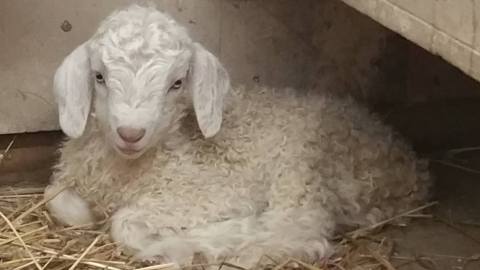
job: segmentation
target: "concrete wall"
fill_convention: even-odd
[[[281,87],[286,86],[301,88],[313,87],[325,91],[349,91],[363,98],[387,96],[384,87],[370,87],[371,82],[381,85],[385,82],[383,73],[391,67],[402,68],[400,54],[390,52],[395,49],[394,34],[337,0],[304,0],[300,1],[276,0],[156,0],[157,7],[169,13],[187,26],[194,37],[221,58],[230,72],[235,84],[262,84]],[[121,0],[41,0],[1,0],[0,5],[0,134],[58,129],[56,112],[51,93],[52,76],[56,67],[69,52],[92,34],[100,20],[113,10],[133,1]],[[66,19],[72,27],[61,30],[61,25]],[[390,81],[399,80],[400,76],[395,75]],[[384,60],[387,53],[389,61]]]

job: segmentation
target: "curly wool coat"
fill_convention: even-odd
[[[418,159],[410,147],[376,117],[350,99],[342,99],[288,89],[278,90],[267,88],[230,90],[228,74],[215,56],[190,39],[183,28],[170,18],[154,9],[133,6],[109,16],[94,36],[71,53],[57,71],[54,82],[62,129],[71,137],[61,147],[61,158],[56,166],[51,185],[45,191],[50,212],[62,223],[73,225],[91,222],[105,214],[110,218],[112,239],[141,259],[160,259],[184,264],[189,262],[195,253],[202,252],[211,261],[226,258],[247,267],[253,266],[262,255],[279,256],[293,256],[312,260],[328,256],[331,250],[328,238],[342,226],[368,225],[416,206],[424,200],[429,184],[429,175],[426,162]],[[119,127],[126,127],[144,132],[139,142],[127,143],[118,136]],[[136,151],[134,156],[122,152],[126,146]],[[175,86],[186,84],[171,91],[173,81]]]
[[[246,91],[238,89],[232,92],[220,133],[210,139],[203,139],[191,110],[186,106],[182,122],[167,141],[134,160],[126,160],[120,157],[108,146],[93,120],[82,138],[67,141],[62,148],[62,157],[56,168],[53,185],[68,185],[95,209],[113,215],[113,237],[144,258],[160,255],[171,260],[186,261],[194,252],[202,251],[214,258],[225,256],[239,257],[240,263],[253,264],[259,251],[279,256],[287,254],[312,259],[328,255],[329,251],[328,239],[339,225],[368,225],[416,206],[424,200],[429,184],[429,175],[426,162],[418,159],[407,144],[374,116],[350,99],[344,100],[315,94],[303,95],[290,90],[257,89]],[[123,224],[115,224],[115,219],[121,219]],[[139,230],[146,235],[140,237]]]

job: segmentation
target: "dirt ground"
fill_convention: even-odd
[[[480,197],[478,193],[480,186],[479,175],[460,171],[455,168],[434,163],[433,170],[437,177],[435,199],[440,203],[434,210],[434,218],[418,218],[414,223],[402,228],[390,228],[386,233],[387,237],[395,241],[396,248],[395,263],[397,269],[408,270],[473,270],[480,269]],[[480,157],[480,152],[476,155]]]
[[[469,99],[422,104],[417,104],[405,107],[384,109],[383,113],[387,122],[392,125],[411,141],[417,151],[431,160],[431,170],[435,178],[435,183],[432,200],[438,201],[438,205],[433,210],[433,218],[417,218],[414,223],[402,228],[390,228],[386,233],[387,237],[395,241],[397,257],[396,263],[397,269],[408,270],[473,270],[480,269],[480,197],[478,192],[480,188],[480,148],[476,149],[480,144],[480,131],[478,110],[480,103],[479,99]],[[473,150],[457,153],[470,148]]]

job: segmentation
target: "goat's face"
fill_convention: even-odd
[[[137,158],[149,148],[157,145],[177,128],[187,108],[193,105],[200,128],[206,138],[215,135],[220,127],[222,116],[223,97],[230,87],[227,73],[215,57],[198,44],[191,41],[185,30],[168,17],[153,9],[133,6],[127,9],[113,14],[104,21],[93,38],[80,46],[67,57],[57,71],[54,82],[55,92],[59,106],[60,124],[65,133],[72,137],[79,137],[83,133],[90,110],[90,103],[93,103],[92,114],[98,123],[108,142],[122,156],[128,158]]]
[[[127,157],[137,157],[150,146],[158,144],[158,140],[165,139],[175,126],[190,102],[188,93],[184,84],[188,83],[187,74],[189,70],[192,54],[190,48],[182,46],[177,49],[167,49],[144,55],[142,50],[130,50],[126,48],[120,48],[109,45],[100,45],[91,52],[91,65],[94,94],[94,109],[95,115],[107,139],[118,152]],[[148,41],[143,40],[138,46],[149,46]],[[125,47],[132,46],[127,41]],[[130,55],[124,52],[133,52]]]

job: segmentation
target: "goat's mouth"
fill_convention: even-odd
[[[120,145],[116,144],[114,148],[115,148],[120,155],[124,157],[129,159],[133,159],[138,157],[142,155],[144,151],[144,147],[139,147],[134,145],[128,144],[124,144]]]
[[[126,148],[122,148],[118,147],[119,151],[123,153],[123,154],[130,155],[136,154],[140,152],[141,152],[141,150]]]

